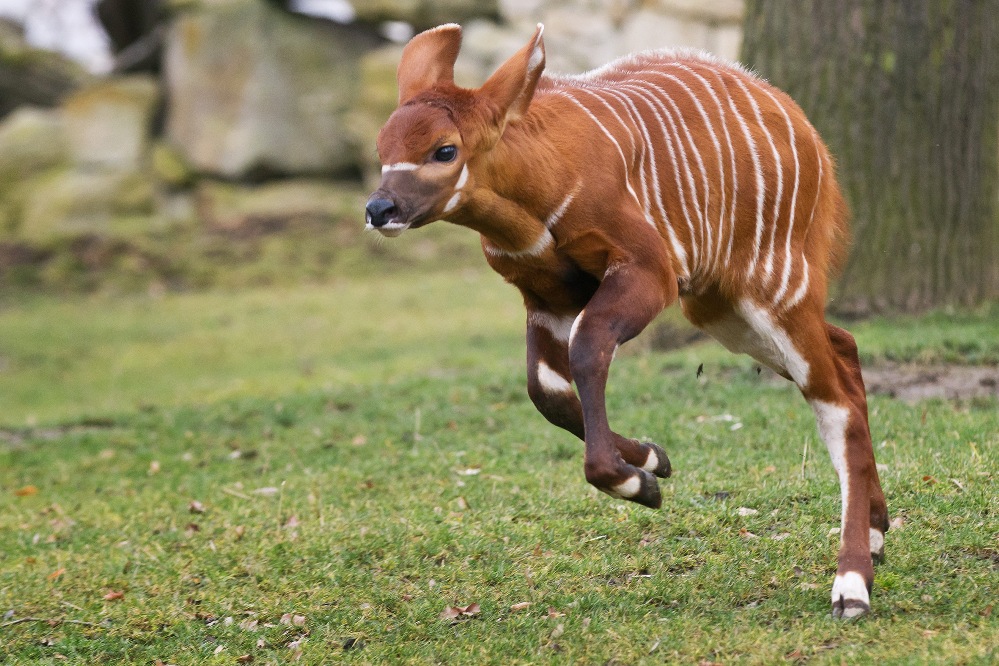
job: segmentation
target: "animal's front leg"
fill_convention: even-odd
[[[527,371],[529,396],[541,414],[550,422],[577,436],[581,440],[585,439],[583,409],[572,383],[568,346],[570,333],[577,314],[555,314],[544,309],[529,307],[527,319]],[[611,433],[616,448],[625,462],[664,478],[671,474],[670,462],[665,452],[659,445],[649,442],[642,442]]]
[[[629,460],[618,451],[620,441],[632,442],[613,432],[608,423],[605,401],[605,390],[610,364],[618,346],[637,335],[677,294],[668,292],[661,275],[632,264],[624,264],[610,271],[590,301],[574,322],[569,341],[569,365],[577,385],[582,406],[586,448],[585,471],[587,480],[597,488],[609,494],[655,508],[661,505],[661,497],[654,473],[669,474],[669,460],[658,461],[658,453],[663,450],[656,446],[656,461],[648,452],[640,459]]]

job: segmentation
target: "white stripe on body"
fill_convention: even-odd
[[[692,275],[698,272],[700,264],[700,243],[687,202],[686,190],[681,179],[681,169],[687,185],[695,213],[700,217],[702,212],[697,206],[698,200],[697,189],[678,126],[663,101],[666,96],[665,91],[652,83],[641,81],[641,85],[633,84],[628,87],[640,95],[643,90],[647,99],[656,105],[662,112],[662,116],[656,114],[663,136],[666,140],[667,148],[674,165],[674,174],[678,195],[690,235],[690,263],[688,275]],[[662,123],[663,118],[669,123],[669,129]],[[699,218],[700,227],[704,227],[704,219]]]
[[[632,146],[632,157],[634,158],[638,152],[638,143],[628,126],[614,108],[605,100],[592,90],[582,86],[578,91],[588,93],[602,103],[612,114],[627,134]],[[648,212],[649,208],[646,201],[645,205],[640,201],[630,182],[631,162],[625,158],[625,177],[628,189],[635,197],[643,211]],[[644,180],[644,172],[640,167],[639,172],[643,190],[647,195],[647,190]],[[639,155],[640,160],[644,159],[643,155]],[[595,119],[595,114],[591,114]],[[624,157],[623,150],[622,157]]]
[[[659,167],[656,160],[654,151],[651,147],[651,138],[646,130],[647,139],[650,143],[651,166],[654,176],[652,180],[653,184],[654,200],[660,216],[661,223],[666,230],[671,246],[684,274],[689,275],[690,270],[687,264],[687,253],[673,228],[663,202],[659,173]],[[649,94],[643,89],[633,86],[624,85],[622,88],[632,91],[639,99],[645,102],[656,119],[667,142],[667,147],[672,155],[672,145],[662,118],[648,97],[644,95]],[[693,227],[688,214],[687,223],[691,233],[691,241],[694,242]],[[687,213],[681,190],[681,200],[684,204],[684,213]],[[680,187],[679,176],[677,172],[677,185],[679,191]]]
[[[804,232],[803,237],[807,238],[807,234],[812,225],[819,200],[823,176],[823,158],[820,147],[820,142],[813,132],[813,145],[815,146],[818,165],[818,177],[815,198],[811,212]],[[808,262],[803,250],[801,255],[803,266],[803,274],[800,285],[798,289],[786,305],[789,308],[797,304],[803,299],[807,292],[809,284],[809,267]]]
[[[722,175],[721,186],[722,195],[720,217],[718,233],[718,244],[716,260],[722,261],[722,266],[727,267],[730,262],[735,233],[735,224],[738,189],[736,159],[734,145],[728,127],[725,108],[708,80],[688,66],[682,63],[669,63],[669,65],[688,72],[700,82],[716,104],[722,128],[729,150],[731,173],[731,201],[728,206],[729,214],[729,229],[728,240],[724,258],[721,260],[721,248],[724,236],[724,224],[727,194],[725,186],[724,171],[721,164],[723,151],[716,138],[714,138],[719,155],[719,170]],[[717,71],[709,67],[710,71],[717,77]]]
[[[586,90],[599,98],[615,116],[631,139],[633,147],[633,159],[637,157],[638,163],[639,184],[644,201],[643,211],[648,219],[651,209],[648,185],[644,169],[646,152],[650,149],[649,141],[637,141],[626,123],[611,105],[596,92],[592,90]],[[610,88],[601,88],[600,92],[623,104],[625,108],[625,112],[634,124],[636,129],[647,137],[648,133],[643,121],[637,111],[633,111],[635,105],[617,90]]]
[[[716,241],[714,241],[710,219],[710,191],[706,169],[700,154],[700,148],[695,144],[687,127],[673,100],[669,98],[670,103],[677,109],[677,114],[681,119],[686,135],[690,141],[701,171],[704,188],[703,209],[702,218],[706,227],[705,240],[705,252],[704,269],[710,274],[717,264],[718,249]],[[722,199],[720,206],[721,219],[724,220],[725,190],[725,181],[721,146],[706,111],[698,98],[683,80],[674,75],[654,70],[644,70],[638,74],[650,74],[666,78],[681,87],[692,100],[716,149],[720,175],[720,187]],[[719,243],[723,224],[720,220],[718,232]]]
[[[767,278],[771,275],[773,267],[773,238],[775,234],[783,192],[783,171],[779,154],[772,136],[765,122],[758,104],[740,77],[733,77],[736,83],[743,92],[752,107],[757,123],[767,140],[773,155],[777,178],[777,189],[774,201],[774,207],[771,240],[768,256],[764,264],[764,271]],[[763,219],[762,214],[758,219],[758,224],[754,244],[754,255],[747,272],[749,277],[753,277],[758,264],[762,241],[763,225]]]
[[[583,182],[581,178],[574,188],[566,197],[558,207],[545,219],[544,224],[549,230],[553,229],[565,214],[577,194],[582,190]]]
[[[775,305],[781,302],[787,291],[792,266],[791,245],[794,226],[800,175],[800,166],[794,129],[789,115],[784,107],[770,91],[754,83],[754,86],[768,96],[781,112],[784,117],[789,135],[788,139],[791,149],[794,165],[794,181],[790,203],[785,248],[785,261],[782,273],[780,285],[772,300]],[[777,230],[776,218],[775,217],[774,231],[771,237],[771,247],[768,259],[772,264],[774,249],[774,240]]]
[[[730,110],[738,122],[747,146],[753,164],[756,184],[756,239],[754,247],[754,256],[752,263],[754,269],[764,222],[765,184],[760,156],[746,120],[739,111],[720,72],[716,71],[715,74],[725,91]],[[735,74],[727,72],[731,77],[736,78]],[[747,275],[752,278],[752,269]],[[731,245],[728,252],[731,253]]]
[[[618,141],[588,108],[565,90],[552,90],[552,94],[562,97],[569,100],[584,111],[584,112],[612,142],[616,148],[623,162],[625,180],[626,188],[641,208],[641,203],[638,198],[628,179],[629,168],[627,159]]]

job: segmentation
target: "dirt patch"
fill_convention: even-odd
[[[868,393],[886,395],[908,402],[913,402],[933,398],[957,400],[978,398],[999,397],[999,366],[924,365],[885,364],[864,367],[863,374]]]

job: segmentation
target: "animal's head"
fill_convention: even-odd
[[[416,228],[438,219],[445,219],[460,210],[475,184],[470,170],[477,158],[489,152],[501,137],[506,125],[526,113],[545,63],[545,56],[540,23],[532,40],[508,60],[478,89],[459,88],[454,82],[454,66],[461,44],[461,27],[455,24],[446,24],[416,35],[405,48],[398,68],[399,105],[379,134],[377,144],[382,170],[381,185],[369,198],[366,208],[367,228],[377,230],[387,236],[395,236],[410,227]]]

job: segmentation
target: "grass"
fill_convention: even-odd
[[[999,649],[999,613],[993,611],[999,580],[999,408],[995,401],[905,403],[873,396],[871,420],[890,510],[902,524],[887,535],[888,561],[877,569],[872,616],[853,623],[831,620],[827,599],[835,564],[838,488],[806,405],[791,388],[757,376],[752,363],[704,343],[669,353],[622,353],[613,368],[609,397],[612,424],[625,433],[653,437],[669,451],[676,475],[663,483],[664,509],[656,513],[599,495],[583,481],[581,445],[539,417],[525,395],[520,300],[499,278],[477,269],[407,272],[368,268],[325,285],[147,296],[25,297],[7,301],[0,313],[0,404],[0,613],[0,663],[157,663],[189,664],[298,663],[992,663]],[[936,316],[896,326],[882,320],[853,326],[868,358],[979,360],[994,352],[995,308],[964,317]],[[474,604],[467,615],[443,620],[442,610]]]

